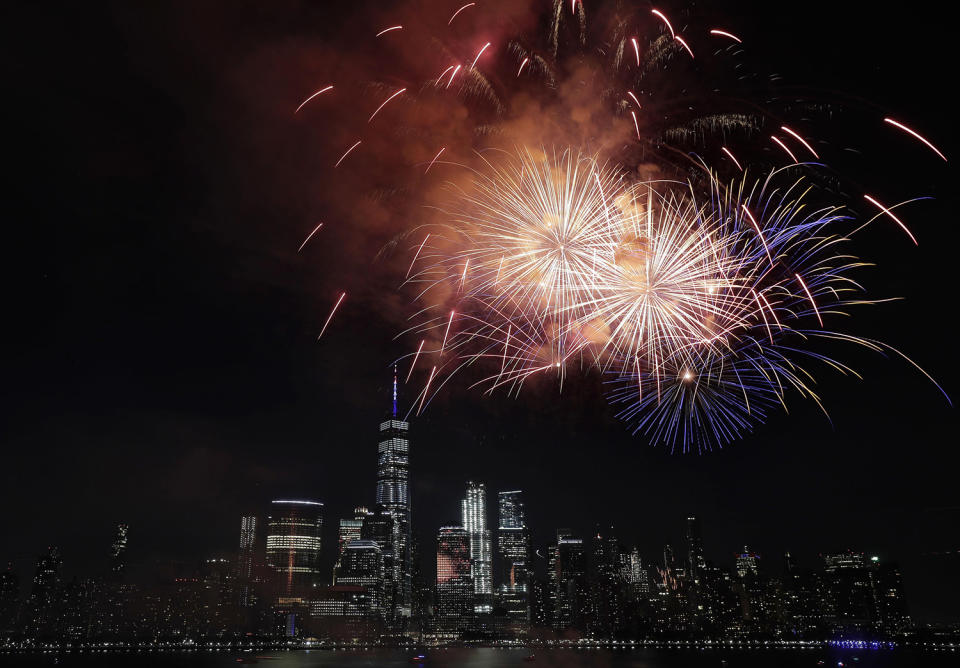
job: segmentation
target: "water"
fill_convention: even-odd
[[[956,667],[960,662],[960,655],[953,652],[934,652],[916,653],[909,650],[752,650],[682,650],[648,649],[629,651],[592,650],[536,650],[534,662],[524,660],[533,650],[482,648],[429,649],[423,668],[518,668],[522,667],[581,668],[588,667],[617,668],[840,668],[924,668]],[[137,652],[36,654],[30,655],[0,655],[0,665],[30,668],[224,668],[241,666],[240,657],[263,668],[344,668],[417,667],[408,660],[414,653],[399,650],[340,651],[266,651],[246,653],[178,652]]]

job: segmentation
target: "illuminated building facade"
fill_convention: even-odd
[[[532,582],[530,551],[530,536],[525,517],[522,491],[516,490],[498,493],[498,513],[499,517],[497,541],[499,566],[499,574],[497,590],[499,605],[506,610],[507,621],[511,631],[520,632],[530,625],[530,590]]]
[[[344,518],[339,521],[338,538],[338,556],[342,555],[344,547],[349,541],[361,539],[363,522],[371,513],[366,507],[360,506],[354,509],[354,516],[351,518]]]
[[[352,585],[335,585],[319,588],[309,604],[309,629],[312,634],[335,639],[352,640],[374,640],[382,630],[382,621],[376,613],[376,606],[367,587]]]
[[[824,575],[830,606],[830,613],[827,617],[827,622],[836,633],[869,631],[873,624],[879,617],[876,594],[876,562],[868,562],[863,553],[849,552],[823,555]]]
[[[585,629],[585,613],[588,607],[587,594],[588,590],[586,557],[582,540],[568,535],[559,535],[555,553],[553,578],[555,585],[555,603],[553,615],[553,627],[559,631],[570,628]]]
[[[266,559],[276,576],[278,603],[291,602],[300,602],[308,598],[319,581],[323,503],[307,500],[273,500],[267,520],[266,545]]]
[[[611,530],[597,531],[590,541],[589,568],[587,573],[589,609],[587,624],[588,629],[593,636],[611,638],[623,627],[623,601],[620,572],[621,566],[620,549],[619,542]]]
[[[471,564],[471,542],[469,533],[462,527],[441,527],[438,534],[437,555],[436,604],[436,616],[438,628],[449,630],[463,629],[472,615],[475,596]]]
[[[237,566],[237,573],[239,584],[239,602],[242,607],[248,607],[252,601],[251,584],[253,577],[257,532],[257,517],[252,515],[246,515],[241,517],[240,539]]]
[[[686,520],[686,535],[688,566],[688,572],[692,580],[696,579],[706,566],[700,521],[698,517],[690,515]]]
[[[365,588],[369,595],[370,613],[384,614],[384,597],[383,584],[384,580],[383,557],[379,546],[375,541],[369,540],[355,539],[348,542],[343,548],[336,571],[334,586],[352,586]]]
[[[466,497],[462,500],[462,522],[470,540],[470,559],[475,598],[473,610],[477,613],[492,613],[493,590],[492,579],[492,554],[490,532],[487,528],[486,515],[486,491],[484,483],[468,482]]]
[[[378,469],[376,499],[378,510],[390,515],[395,525],[389,549],[391,553],[386,576],[393,584],[387,588],[391,593],[392,618],[410,617],[412,606],[412,571],[411,502],[409,484],[409,423],[398,419],[397,408],[397,376],[394,368],[392,412],[389,418],[379,424]]]
[[[738,575],[743,578],[750,574],[755,576],[759,574],[759,563],[760,555],[751,552],[747,546],[744,546],[743,552],[736,555],[736,570]]]
[[[118,578],[124,573],[126,566],[126,557],[128,538],[128,526],[123,523],[117,524],[114,540],[111,545],[110,556],[111,554],[111,571],[114,576]]]

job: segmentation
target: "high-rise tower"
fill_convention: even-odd
[[[474,611],[478,613],[492,613],[492,555],[490,533],[487,528],[486,513],[486,492],[484,483],[468,482],[466,497],[462,500],[462,523],[469,536],[471,568],[475,597]]]
[[[410,617],[412,601],[411,504],[409,486],[409,422],[398,419],[397,398],[397,370],[395,365],[392,392],[392,410],[388,418],[380,423],[379,428],[377,489],[376,500],[378,509],[392,517],[395,525],[392,549],[392,566],[386,575],[393,583],[392,617]]]
[[[692,580],[696,580],[699,576],[706,566],[703,545],[700,520],[695,516],[691,515],[686,518],[686,532],[687,554],[689,571],[689,575]]]
[[[241,526],[237,568],[237,573],[239,581],[239,602],[242,607],[248,607],[252,601],[251,581],[253,576],[257,529],[257,517],[252,515],[241,516]]]
[[[463,527],[441,527],[439,531],[437,547],[436,616],[439,627],[446,630],[453,630],[465,627],[473,611],[474,589],[471,573],[470,540],[468,532]]]
[[[122,576],[126,567],[126,558],[128,535],[128,526],[123,523],[119,523],[116,528],[115,536],[110,548],[111,566],[110,566],[113,577],[118,578]]]
[[[302,602],[308,599],[320,579],[319,563],[320,559],[323,503],[307,500],[273,500],[267,520],[266,551],[267,562],[276,572],[278,591],[278,603]]]
[[[497,593],[500,606],[506,609],[509,622],[514,631],[520,631],[529,626],[530,618],[529,596],[532,576],[530,554],[530,535],[526,524],[521,490],[500,492],[498,496],[499,516],[497,541],[499,566],[498,571]]]

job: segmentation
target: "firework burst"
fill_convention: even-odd
[[[354,99],[356,126],[337,134],[329,160],[338,173],[367,169],[395,211],[415,211],[384,248],[410,247],[399,272],[417,305],[411,324],[398,338],[411,342],[407,380],[420,388],[411,410],[419,412],[461,372],[470,368],[473,385],[514,394],[532,377],[555,378],[561,387],[568,374],[593,369],[605,379],[608,396],[635,433],[674,449],[699,452],[741,438],[796,395],[821,403],[814,389],[818,364],[855,375],[848,365],[817,350],[817,340],[849,342],[880,352],[898,352],[876,341],[839,331],[837,324],[855,305],[874,303],[855,278],[861,263],[852,249],[855,234],[879,216],[894,221],[916,244],[916,237],[883,198],[862,194],[875,216],[863,222],[818,169],[826,150],[807,131],[815,112],[796,125],[767,93],[776,79],[744,74],[742,57],[750,39],[734,26],[697,25],[695,19],[629,3],[555,0],[544,4],[539,31],[518,28],[524,13],[515,3],[469,3],[446,7],[433,19],[393,15],[369,32],[387,50],[415,40],[411,72],[335,84],[338,95]],[[333,85],[325,81],[299,100],[298,118],[332,99]],[[947,160],[929,139],[896,120],[884,118],[886,126]],[[392,158],[379,165],[370,155],[403,156],[411,170],[398,171]],[[325,332],[344,297],[344,290],[323,325]],[[431,39],[416,40],[430,25]]]

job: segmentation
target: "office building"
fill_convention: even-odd
[[[315,587],[320,584],[320,562],[323,504],[312,500],[285,500],[272,500],[266,524],[266,562],[275,571],[277,603],[302,603],[311,596]]]
[[[377,511],[389,514],[395,525],[392,535],[391,555],[386,576],[393,583],[389,587],[394,618],[409,617],[412,609],[412,571],[411,501],[409,483],[409,423],[398,418],[398,396],[397,371],[395,366],[392,390],[392,409],[388,418],[379,424],[377,489],[376,493]]]
[[[447,630],[464,629],[473,613],[474,598],[474,587],[471,564],[471,543],[469,533],[462,527],[440,527],[438,535],[437,556],[436,604],[435,616],[439,628]]]
[[[493,610],[492,561],[491,541],[486,519],[486,492],[484,483],[468,482],[466,497],[462,500],[462,517],[463,527],[470,537],[470,559],[475,598],[473,610],[477,613],[489,613]]]

